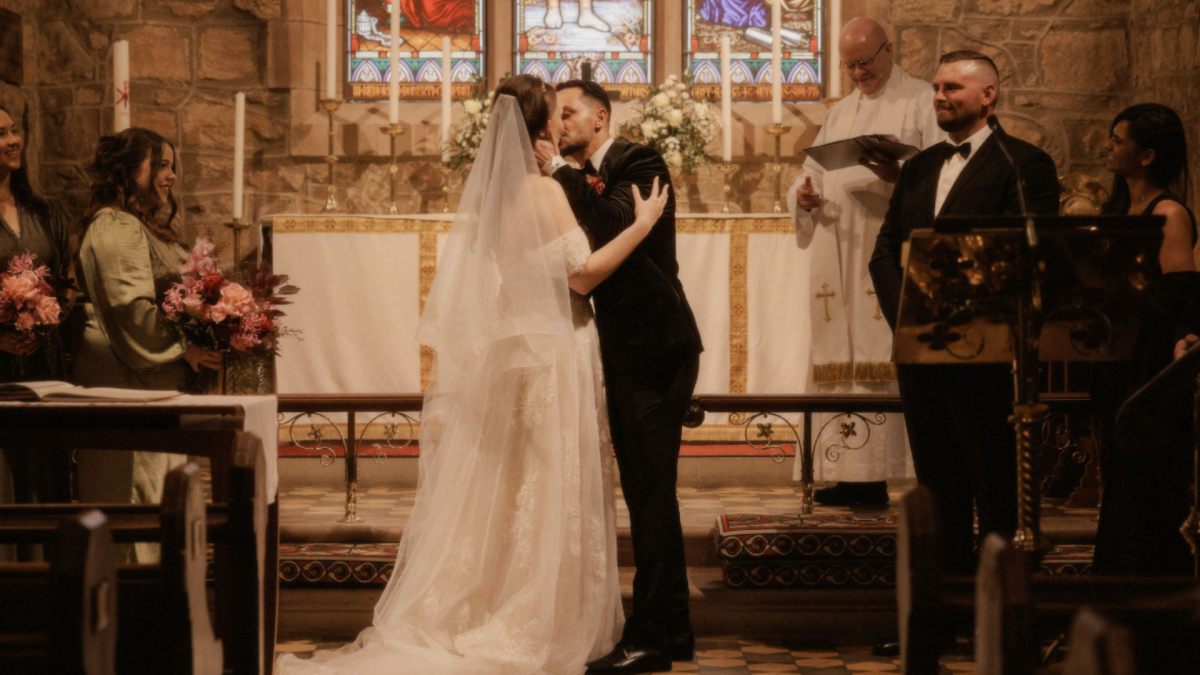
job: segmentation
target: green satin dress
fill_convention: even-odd
[[[45,215],[21,205],[18,209],[20,234],[18,235],[12,225],[0,217],[0,263],[6,272],[8,259],[28,251],[36,255],[35,265],[46,265],[57,278],[64,279],[68,276],[71,256],[68,226],[64,216],[52,206]],[[47,335],[38,351],[22,359],[6,352],[0,352],[0,382],[63,380],[66,376],[65,352],[60,331],[56,329]]]
[[[96,215],[87,229],[79,252],[80,276],[89,301],[85,306],[87,321],[75,369],[77,385],[143,389],[182,390],[190,368],[183,357],[188,344],[182,335],[160,310],[157,301],[163,291],[178,278],[178,268],[188,253],[182,246],[157,239],[134,215],[121,211],[109,211]],[[146,452],[91,451],[77,453],[81,501],[106,502],[159,503],[166,472],[186,461],[186,456]],[[136,544],[137,562],[154,562],[158,556],[158,544]]]

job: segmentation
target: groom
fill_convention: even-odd
[[[675,241],[675,200],[672,192],[659,222],[623,265],[592,292],[606,383],[610,427],[624,495],[630,515],[635,564],[632,615],[628,618],[622,639],[611,653],[587,665],[590,675],[670,671],[672,660],[692,660],[695,646],[688,611],[688,585],[676,487],[678,456],[683,423],[697,377],[702,346],[699,332],[678,277]],[[535,149],[541,170],[562,184],[576,218],[591,237],[594,249],[607,244],[635,220],[632,185],[648,196],[654,179],[670,186],[670,176],[663,158],[651,148],[610,136],[611,105],[605,90],[595,82],[575,80],[557,85],[558,110],[564,126],[559,149],[547,141],[539,141]],[[567,166],[560,153],[575,158],[583,171]]]

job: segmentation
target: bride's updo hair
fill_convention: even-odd
[[[531,142],[536,140],[549,123],[550,117],[556,106],[556,93],[554,87],[547,86],[544,81],[532,75],[522,74],[509,77],[496,89],[496,97],[506,94],[515,98],[521,110]]]

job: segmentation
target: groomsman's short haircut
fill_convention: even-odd
[[[996,65],[992,58],[980,52],[973,50],[957,50],[943,54],[940,58],[939,65],[944,65],[950,63],[961,61],[975,61],[985,63],[993,72],[999,81],[999,73]]]
[[[559,83],[556,87],[556,91],[560,91],[570,88],[580,88],[582,91],[582,97],[588,99],[598,106],[603,108],[611,120],[612,109],[610,100],[607,91],[599,84],[594,81],[587,81],[579,79]]]

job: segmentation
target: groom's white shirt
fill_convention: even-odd
[[[608,151],[615,139],[610,137],[589,159],[598,174],[603,160]]]

